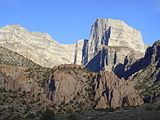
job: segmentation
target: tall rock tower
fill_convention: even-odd
[[[88,68],[93,71],[98,71],[104,68],[107,70],[113,70],[117,65],[124,64],[125,60],[129,59],[131,56],[136,59],[143,56],[146,49],[146,45],[143,42],[142,36],[140,32],[137,30],[127,25],[127,24],[120,20],[108,19],[97,19],[92,26],[91,32],[88,44],[88,56],[86,57],[88,60],[87,68]]]

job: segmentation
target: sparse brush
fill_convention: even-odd
[[[160,105],[158,105],[158,108],[157,106],[156,111],[160,111]]]
[[[41,120],[55,120],[55,115],[54,111],[48,109],[42,113],[40,119]]]
[[[153,106],[148,104],[148,105],[145,106],[145,110],[148,111],[153,111],[154,109],[154,107]]]
[[[67,116],[67,120],[78,120],[78,119],[77,115],[72,113],[73,114],[70,114]]]

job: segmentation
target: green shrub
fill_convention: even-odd
[[[114,112],[116,110],[114,108],[110,108],[109,107],[108,112]]]
[[[150,111],[154,110],[153,106],[149,105],[146,105],[145,108],[146,111]]]
[[[77,115],[72,113],[73,114],[71,114],[67,116],[67,120],[78,120],[78,119]]]
[[[54,111],[48,109],[42,113],[40,119],[41,120],[55,120],[55,115]]]
[[[32,119],[36,117],[34,113],[31,113],[27,115],[26,118],[31,118]]]
[[[160,105],[158,105],[158,108],[157,106],[156,111],[160,111]]]

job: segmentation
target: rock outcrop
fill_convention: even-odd
[[[106,19],[97,19],[93,25],[92,28],[90,38],[88,44],[88,52],[87,57],[88,61],[87,68],[93,71],[98,71],[104,69],[110,71],[121,71],[118,69],[122,69],[122,64],[124,64],[126,58],[133,55],[134,54],[133,60],[143,57],[146,47],[146,46],[143,42],[142,36],[140,32],[137,30],[127,25],[127,24],[120,20]],[[122,73],[118,73],[116,74],[120,74]],[[97,64],[97,66],[94,65]]]
[[[143,100],[140,97],[137,90],[134,87],[133,83],[129,80],[128,81],[119,79],[113,72],[103,72],[98,74],[95,80],[95,100],[98,101],[95,108],[97,109],[102,108],[106,109],[107,108],[117,108],[127,106],[135,106],[143,104]]]
[[[154,43],[153,46],[149,47],[146,51],[145,56],[143,58],[139,59],[135,62],[132,64],[128,65],[127,69],[126,67],[123,76],[126,79],[132,79],[132,80],[144,99],[152,98],[154,98],[160,94],[160,41],[158,41]],[[149,100],[152,101],[151,99]],[[147,99],[146,101],[148,101]]]
[[[95,109],[117,108],[119,107],[128,106],[135,106],[143,104],[143,100],[140,97],[138,91],[134,88],[134,84],[130,81],[122,80],[117,77],[113,72],[103,72],[96,74],[91,73],[86,70],[80,66],[74,65],[62,65],[53,69],[53,75],[54,77],[56,90],[54,92],[54,98],[53,102],[55,102],[55,104],[59,106],[63,103],[66,107],[66,109],[71,108],[72,108],[71,105],[74,105],[74,108],[79,109],[80,106],[80,108],[84,109],[89,108],[95,107]],[[77,105],[79,106],[78,108]]]

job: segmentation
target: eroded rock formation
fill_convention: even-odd
[[[119,79],[113,72],[102,72],[97,74],[88,72],[83,68],[81,66],[71,65],[64,65],[57,67],[53,72],[53,74],[56,88],[53,103],[54,101],[56,105],[61,105],[62,103],[67,106],[68,104],[68,108],[72,100],[72,105],[76,106],[78,105],[86,110],[86,106],[91,107],[95,107],[95,109],[99,109],[104,108],[102,109],[111,108],[116,108],[126,106],[135,106],[143,104],[143,101],[139,95],[138,91],[134,88],[134,84],[129,80],[128,81]]]
[[[98,101],[95,108],[115,108],[127,106],[135,106],[143,104],[143,100],[140,97],[137,90],[134,87],[133,83],[130,81],[122,80],[118,78],[117,77],[113,72],[107,72],[107,71],[98,74],[95,80],[95,100]]]

